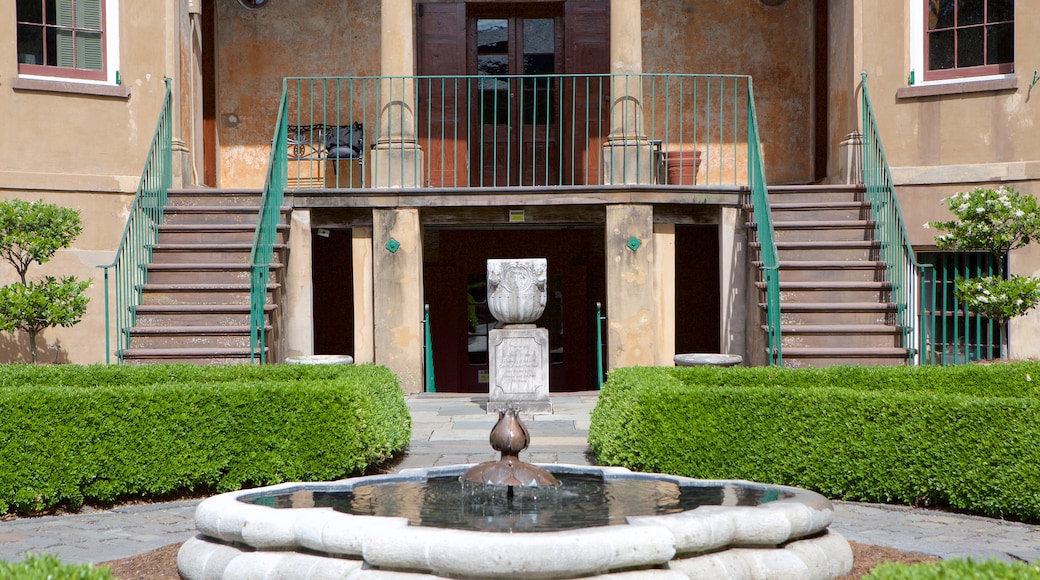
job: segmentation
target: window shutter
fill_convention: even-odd
[[[79,29],[86,29],[100,32],[102,29],[101,0],[76,0],[75,5],[76,27]]]
[[[76,66],[81,69],[102,70],[104,66],[103,47],[103,38],[101,33],[97,32],[77,32],[76,39]]]
[[[76,67],[81,69],[102,70],[104,66],[102,11],[102,0],[75,0],[76,24],[77,29],[76,42]]]
[[[56,29],[56,52],[54,64],[60,67],[75,67],[75,48],[73,27],[75,26],[74,9],[74,0],[55,0],[55,12],[56,18],[55,22],[58,27],[67,27]]]

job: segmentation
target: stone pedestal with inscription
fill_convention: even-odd
[[[513,408],[529,413],[551,413],[552,409],[549,397],[549,341],[547,328],[536,328],[533,324],[519,324],[489,331],[490,386],[488,412],[497,413],[500,409]]]
[[[497,413],[500,409],[513,408],[530,413],[552,413],[549,395],[549,348],[548,331],[533,324],[541,315],[546,304],[547,262],[544,258],[530,259],[490,259],[487,263],[488,306],[494,318],[507,324],[502,328],[490,330],[488,335],[489,359],[489,396],[488,413]]]

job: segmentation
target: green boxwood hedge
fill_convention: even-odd
[[[734,478],[809,488],[836,499],[947,507],[988,516],[1040,521],[1040,363],[1019,363],[942,368],[924,367],[796,369],[774,368],[624,368],[611,373],[592,416],[588,442],[602,464],[702,478]]]
[[[1040,565],[1031,565],[1024,563],[1010,563],[993,560],[952,559],[947,561],[916,564],[883,563],[874,568],[870,573],[864,576],[864,580],[1040,580]]]
[[[291,365],[203,367],[185,365],[127,366],[54,366],[0,365],[0,513],[37,511],[62,506],[77,508],[86,501],[104,503],[135,497],[156,497],[193,491],[222,491],[295,480],[328,480],[362,472],[406,447],[410,439],[410,417],[396,377],[386,368],[374,366]]]

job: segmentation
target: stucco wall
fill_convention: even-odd
[[[59,345],[58,362],[91,363],[104,361],[104,304],[102,272],[97,265],[110,263],[120,239],[157,121],[165,88],[163,78],[177,73],[168,69],[177,58],[169,59],[167,10],[176,0],[121,0],[119,18],[120,77],[124,86],[129,88],[130,98],[99,96],[81,93],[12,89],[17,79],[15,1],[0,1],[0,53],[8,56],[0,60],[0,111],[4,112],[0,137],[0,199],[41,200],[80,210],[84,231],[68,250],[59,251],[47,265],[30,267],[30,280],[47,275],[73,275],[81,279],[93,278],[94,283],[87,293],[91,300],[84,320],[72,328],[47,329],[38,341],[41,362],[54,362],[55,352],[45,348]],[[28,340],[24,333],[0,333],[0,362],[24,362],[29,360]],[[17,273],[5,262],[0,264],[0,285],[17,281]]]
[[[251,11],[241,8],[235,0],[216,0],[218,115],[218,139],[220,147],[220,186],[225,187],[259,187],[263,185],[276,113],[282,88],[282,78],[288,76],[347,76],[379,74],[380,50],[380,2],[376,0],[315,0],[304,3],[283,1],[271,2],[261,10]],[[234,115],[238,122],[234,125],[228,122],[229,115]]]
[[[756,105],[767,169],[769,183],[812,182],[813,0],[790,0],[777,7],[766,6],[755,0],[720,2],[713,0],[642,0],[644,73],[691,73],[752,75]]]
[[[910,66],[910,17],[908,3],[883,0],[855,0],[861,7],[863,68],[868,74],[868,86],[910,238],[916,247],[934,247],[934,231],[923,228],[926,221],[950,219],[951,215],[940,201],[955,192],[970,190],[977,186],[994,187],[1005,185],[1033,195],[1040,195],[1040,134],[1034,129],[1040,122],[1040,111],[1031,95],[1034,61],[1040,53],[1040,37],[1028,32],[1040,28],[1040,12],[1020,2],[1015,13],[1015,49],[1017,89],[924,96],[906,96]],[[1040,358],[1040,314],[1034,312],[1012,322],[1011,358]],[[1040,249],[1035,245],[1011,255],[1011,273],[1023,275],[1040,275]]]

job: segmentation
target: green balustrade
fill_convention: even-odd
[[[911,246],[899,205],[890,169],[881,141],[880,133],[871,103],[866,82],[867,75],[863,72],[861,85],[863,141],[863,174],[867,200],[870,204],[875,240],[880,243],[880,258],[886,263],[886,278],[891,284],[891,298],[897,307],[895,324],[902,329],[902,346],[908,350],[909,364],[935,364],[935,350],[932,346],[933,336],[933,321],[929,298],[923,290],[925,281],[930,281],[934,288],[934,268],[919,263]]]
[[[171,79],[166,78],[164,99],[139,183],[121,240],[112,263],[100,266],[103,270],[105,315],[105,362],[110,363],[113,350],[111,338],[116,337],[115,352],[119,363],[123,363],[123,351],[130,346],[129,330],[136,324],[136,311],[141,302],[143,286],[147,281],[147,266],[151,262],[152,248],[158,238],[158,226],[163,223],[168,192],[172,185],[172,130]]]
[[[250,362],[267,362],[269,347],[267,343],[267,292],[270,268],[274,261],[274,247],[277,241],[278,227],[282,220],[282,208],[286,186],[287,152],[287,121],[288,117],[285,82],[283,88],[275,126],[268,166],[250,258]]]

